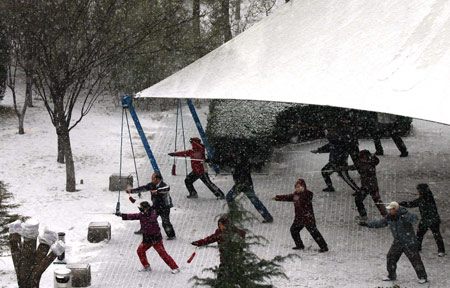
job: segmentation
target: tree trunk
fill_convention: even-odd
[[[25,98],[26,96],[27,106],[29,107],[33,107],[32,92],[32,83],[33,85],[32,73],[26,73],[26,91]]]
[[[63,149],[64,149],[64,156],[66,164],[66,191],[69,192],[75,192],[76,190],[76,186],[75,171],[73,157],[71,149],[70,137],[69,132],[67,127],[64,127],[62,133],[61,137]]]
[[[230,3],[229,0],[223,0],[221,1],[222,19],[222,29],[224,40],[224,42],[226,42],[232,39],[232,36],[230,23],[229,10]]]
[[[241,0],[236,0],[235,7],[236,5],[235,10],[235,20],[240,21],[241,19]]]
[[[18,282],[20,288],[27,288],[31,287],[30,277],[35,264],[36,256],[36,248],[37,240],[36,238],[32,239],[24,238],[23,240],[22,255],[22,261],[20,267],[18,276],[19,280]]]
[[[60,132],[57,131],[57,151],[57,162],[63,164],[65,163],[64,152],[64,147],[61,135],[60,136]]]
[[[199,59],[202,55],[200,41],[201,37],[200,33],[200,0],[193,0],[192,12],[193,14],[193,32],[196,55]]]
[[[19,134],[21,135],[25,134],[24,129],[24,120],[26,111],[29,106],[29,99],[27,94],[25,97],[24,105],[23,103],[22,111],[21,112],[17,114],[19,119]],[[28,90],[28,85],[27,88]],[[28,79],[27,80],[28,82]]]

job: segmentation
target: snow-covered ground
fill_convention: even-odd
[[[67,260],[74,263],[91,263],[93,287],[191,287],[189,280],[193,275],[201,275],[203,269],[218,264],[218,254],[215,248],[200,248],[192,263],[185,263],[194,249],[189,243],[213,232],[216,227],[215,216],[226,211],[225,201],[216,199],[201,183],[196,183],[200,198],[193,200],[186,199],[187,192],[184,186],[185,160],[177,160],[177,176],[171,176],[172,160],[166,154],[174,149],[175,112],[148,112],[138,111],[143,127],[165,179],[172,187],[171,191],[175,206],[170,215],[177,234],[176,241],[165,241],[166,249],[180,266],[182,273],[175,275],[170,274],[170,270],[151,248],[147,253],[153,269],[152,273],[137,273],[140,264],[136,252],[141,236],[132,234],[139,227],[137,222],[125,222],[111,214],[94,214],[114,212],[118,196],[117,192],[108,191],[109,176],[119,171],[121,108],[101,98],[88,116],[71,133],[72,146],[76,165],[76,174],[79,191],[71,193],[65,191],[65,166],[56,162],[56,135],[42,102],[35,100],[36,107],[28,110],[25,122],[26,135],[18,135],[16,117],[0,117],[0,179],[9,185],[9,191],[14,194],[14,202],[20,204],[17,213],[31,217],[52,230],[66,232]],[[258,255],[265,258],[291,253],[293,244],[289,231],[293,216],[292,204],[269,200],[273,195],[292,192],[296,178],[303,177],[314,194],[314,206],[318,227],[331,248],[328,253],[318,254],[316,245],[306,231],[301,231],[307,250],[298,252],[300,259],[283,264],[289,279],[274,279],[277,287],[384,287],[388,284],[379,280],[386,274],[386,254],[392,241],[389,229],[368,229],[358,226],[353,219],[357,214],[350,190],[340,178],[332,176],[338,192],[331,194],[320,192],[324,185],[321,175],[317,173],[327,160],[327,154],[316,155],[308,152],[326,141],[318,140],[307,143],[291,144],[276,150],[272,161],[260,174],[254,174],[256,192],[276,219],[273,224],[256,223],[250,228],[254,233],[265,237],[270,241],[266,247],[254,248]],[[441,227],[447,248],[450,244],[450,213],[448,195],[450,180],[450,126],[415,120],[412,135],[404,139],[410,153],[410,157],[402,158],[391,139],[384,139],[385,155],[381,157],[378,173],[381,195],[383,202],[416,198],[415,185],[427,181],[434,193],[443,222]],[[426,234],[422,255],[429,277],[428,287],[450,287],[450,278],[448,274],[450,257],[437,258],[437,249],[431,234]],[[86,238],[89,222],[108,221],[112,226],[112,241],[95,244],[89,243]],[[141,186],[147,182],[151,173],[151,167],[134,128],[132,128]],[[402,287],[418,287],[415,274],[408,260],[403,256],[398,265],[398,284]],[[11,257],[0,257],[0,287],[17,287]],[[128,141],[125,137],[123,174],[134,173],[134,166]],[[186,137],[198,136],[194,124],[185,106],[184,120]],[[232,186],[231,175],[212,176],[214,182],[225,192]],[[53,270],[62,265],[52,265],[43,275],[40,287],[53,287]],[[122,212],[137,212],[136,204],[131,204],[123,193],[120,198]],[[371,220],[380,217],[369,197],[365,202]],[[198,108],[200,117],[206,126],[207,105]],[[372,140],[360,140],[360,147],[374,150]],[[245,199],[245,207],[256,214],[253,207]],[[7,97],[1,104],[11,106],[11,98]],[[150,200],[148,193],[144,193],[142,200]],[[356,174],[351,174],[358,181]]]

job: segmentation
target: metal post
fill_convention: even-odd
[[[213,151],[207,140],[205,132],[202,126],[191,99],[186,99],[189,108],[193,118],[206,149],[208,155],[211,160],[213,160],[214,156]],[[218,175],[220,171],[219,167],[215,164],[213,164],[213,168]]]
[[[160,171],[154,156],[152,152],[149,144],[145,135],[142,127],[135,111],[132,105],[132,97],[128,95],[124,95],[121,99],[122,104],[123,108],[128,108],[135,124],[137,130],[143,143],[144,147],[145,150],[155,173],[160,173]]]

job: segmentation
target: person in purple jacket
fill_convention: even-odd
[[[304,179],[298,179],[295,185],[295,192],[291,194],[277,195],[271,199],[278,201],[283,201],[294,202],[295,214],[294,221],[290,229],[291,234],[296,246],[292,249],[303,249],[305,248],[300,236],[300,232],[305,226],[320,248],[319,252],[328,252],[328,247],[326,242],[316,226],[314,213],[312,203],[313,193],[307,189]]]
[[[146,252],[149,248],[153,247],[166,264],[171,268],[173,274],[180,272],[179,267],[165,249],[163,243],[159,225],[157,221],[158,216],[155,211],[147,201],[142,201],[139,206],[140,213],[128,214],[116,213],[117,216],[122,217],[122,220],[139,220],[141,227],[143,239],[137,250],[138,255],[143,267],[139,270],[140,272],[151,271],[150,265],[147,259]]]

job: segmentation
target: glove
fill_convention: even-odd
[[[357,224],[364,227],[368,227],[368,224],[366,223],[359,223]]]
[[[131,194],[131,190],[129,189],[128,189],[124,191],[128,194]]]
[[[210,163],[211,161],[211,159],[207,158],[204,160],[206,163]]]
[[[132,197],[130,195],[129,200],[132,202],[130,203],[135,203],[136,200]]]
[[[121,212],[117,212],[113,214],[117,215],[115,216],[122,217],[122,213]]]
[[[309,152],[316,154],[318,153],[318,150],[312,150]]]
[[[175,156],[175,154],[173,153],[168,153],[169,156]]]
[[[398,203],[400,204],[398,205],[402,206],[406,206],[406,201],[403,201]]]
[[[190,245],[199,246],[197,241],[195,241],[190,243],[192,244]]]

